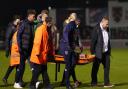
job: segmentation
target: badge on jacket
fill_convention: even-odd
[[[68,55],[68,51],[63,52],[66,54],[64,55]]]

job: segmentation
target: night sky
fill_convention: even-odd
[[[26,15],[27,8],[28,9],[35,9],[37,12],[38,13],[43,9],[47,9],[47,8],[49,5],[55,8],[61,8],[76,7],[81,7],[81,8],[90,6],[92,7],[96,6],[100,7],[99,6],[103,7],[107,6],[107,0],[87,0],[90,2],[89,5],[86,5],[86,0],[0,0],[0,26],[6,26],[7,24],[11,19],[14,14],[19,14],[23,16],[21,17],[25,17]]]
[[[0,0],[0,12],[1,10],[0,14],[1,12],[0,17],[0,25],[4,25],[8,23],[11,18],[14,14],[18,14],[23,16],[24,18],[26,15],[27,8],[28,9],[32,9],[32,8],[37,10],[39,13],[38,9],[39,10],[42,8],[46,8],[47,7],[46,2],[47,4],[46,0],[45,2],[42,0],[4,0],[1,2]],[[44,3],[46,4],[43,4]]]

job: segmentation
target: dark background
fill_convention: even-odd
[[[67,18],[69,14],[73,11],[77,12],[80,16],[82,20],[81,27],[81,33],[82,39],[88,39],[90,37],[90,33],[92,29],[92,27],[90,26],[85,26],[87,25],[86,22],[87,21],[86,18],[85,9],[88,8],[106,8],[107,10],[108,6],[108,2],[111,1],[119,1],[119,3],[124,2],[128,2],[128,0],[0,0],[0,47],[1,49],[4,45],[5,36],[6,30],[8,24],[11,20],[13,15],[16,14],[22,15],[23,20],[26,16],[27,9],[35,9],[37,11],[37,15],[43,9],[48,9],[49,6],[56,9],[56,18],[57,28],[61,31],[63,28],[63,21]],[[126,28],[111,28],[112,39],[128,39],[128,27],[124,27]],[[70,8],[76,8],[80,10],[78,10],[72,9]],[[110,19],[112,19],[111,17]]]
[[[47,9],[49,5],[50,6],[53,8],[71,8],[76,7],[74,8],[78,7],[77,8],[94,7],[107,7],[107,0],[1,0],[0,3],[0,26],[2,27],[6,26],[11,19],[14,14],[19,14],[23,16],[23,19],[26,15],[27,8],[28,9],[32,9],[30,8],[37,9],[35,10],[39,13],[42,9]]]

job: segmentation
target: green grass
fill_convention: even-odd
[[[110,77],[111,83],[115,84],[115,87],[111,88],[112,89],[128,89],[128,49],[115,49],[113,50],[112,51],[111,64]],[[79,64],[76,68],[76,73],[78,80],[80,80],[83,84],[77,89],[103,89],[103,87],[98,87],[94,88],[90,87],[91,76],[90,78],[92,63],[89,64],[80,66]],[[13,89],[13,85],[15,77],[15,70],[13,71],[8,80],[8,82],[10,85],[11,86],[4,87],[4,85],[2,81],[1,81],[9,65],[9,59],[5,58],[4,53],[4,51],[0,51],[0,89]],[[55,64],[48,64],[48,72],[50,79],[50,80],[52,84],[55,88],[53,89],[65,89],[65,87],[59,87],[59,84],[62,78],[63,71],[64,69],[64,65],[61,65],[60,73],[58,73],[58,80],[56,83],[55,78]],[[27,63],[25,72],[24,77],[24,81],[28,83],[24,89],[28,89],[28,87],[31,77],[31,73],[29,65]],[[101,64],[98,75],[99,84],[103,84],[103,67]],[[41,75],[40,78],[41,80]],[[72,79],[71,80],[72,82]]]

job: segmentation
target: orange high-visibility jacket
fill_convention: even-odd
[[[33,47],[30,59],[31,62],[38,64],[46,64],[47,62],[47,54],[49,49],[48,44],[48,39],[49,35],[48,37],[47,26],[45,22],[40,26],[38,27],[35,33],[35,35]],[[40,56],[37,56],[38,55]]]
[[[17,38],[17,31],[16,31],[13,36],[12,39],[11,53],[10,60],[10,66],[14,66],[20,64],[20,56],[18,47]]]

